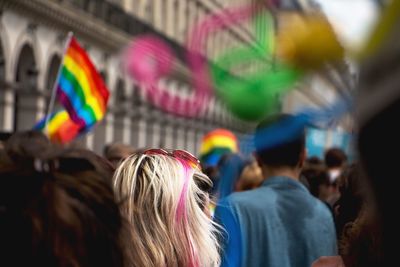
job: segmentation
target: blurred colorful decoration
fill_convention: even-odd
[[[281,22],[278,32],[279,37],[275,38],[274,19],[267,10],[258,10],[254,20],[256,41],[254,45],[231,50],[217,58],[211,69],[217,95],[225,102],[227,106],[235,115],[244,120],[255,121],[260,120],[268,114],[276,112],[279,106],[279,96],[293,88],[296,83],[302,77],[304,72],[321,68],[325,63],[333,63],[342,59],[344,55],[344,50],[339,43],[329,23],[322,15],[316,14],[309,15],[301,14],[286,16],[280,20]],[[262,67],[254,73],[241,75],[237,74],[232,74],[231,70],[235,68],[237,73],[242,72],[237,67],[246,62],[258,62]],[[257,29],[257,25],[263,25],[262,30]]]
[[[153,35],[144,35],[139,38],[130,44],[125,54],[125,67],[129,73],[133,75],[137,80],[146,84],[152,84],[157,82],[161,77],[170,73],[174,62],[173,54],[169,46],[164,41]]]
[[[337,37],[327,19],[321,14],[300,14],[296,13],[285,17],[282,21],[277,38],[277,56],[289,64],[300,69],[307,70],[316,70],[323,66],[323,64],[335,62],[342,60],[344,57],[344,50],[338,41]]]
[[[34,126],[34,130],[45,131],[50,140],[55,143],[64,144],[70,142],[76,138],[80,133],[83,133],[84,129],[78,124],[73,121],[70,117],[67,111],[63,109],[52,114],[47,119],[47,116],[44,118]]]
[[[390,34],[395,28],[394,26],[396,22],[400,15],[400,1],[393,0],[388,3],[383,10],[382,15],[374,31],[371,36],[370,40],[367,43],[364,49],[360,54],[359,57],[362,59],[376,52],[382,44],[387,39]]]
[[[102,78],[99,74],[85,51],[70,32],[67,40],[64,54],[55,83],[50,107],[49,114],[36,125],[34,129],[41,129],[47,134],[52,141],[60,143],[66,143],[71,141],[81,133],[90,131],[96,123],[102,120],[106,112],[109,96],[109,92]],[[65,109],[56,112],[52,112],[55,96],[57,96],[59,101]]]
[[[215,64],[211,68],[214,83],[215,83],[216,94],[224,101],[233,114],[242,119],[251,121],[258,120],[275,111],[278,105],[279,99],[279,95],[285,91],[292,88],[295,83],[302,75],[300,71],[281,62],[277,62],[274,55],[275,41],[274,25],[273,18],[269,12],[262,10],[256,15],[253,23],[255,31],[256,41],[254,45],[241,47],[231,50],[216,59]],[[258,62],[260,67],[256,73],[246,74],[242,77],[232,74],[231,70],[246,62],[251,63]]]
[[[350,99],[340,98],[333,104],[327,107],[319,109],[317,108],[310,109],[305,109],[287,119],[280,121],[269,127],[256,131],[255,135],[247,138],[254,138],[255,149],[258,151],[271,148],[292,140],[299,136],[300,134],[304,133],[307,127],[315,127],[320,129],[333,127],[340,119],[344,115],[352,110],[352,102]]]
[[[168,112],[185,117],[190,117],[198,115],[203,109],[210,93],[200,86],[196,88],[191,98],[186,99],[182,99],[165,88],[160,85],[160,79],[170,73],[173,67],[175,58],[172,51],[166,43],[158,37],[150,35],[144,35],[135,39],[133,43],[129,45],[125,51],[123,60],[125,67],[129,74],[133,76],[140,84],[140,88],[144,90],[144,93],[150,103]]]
[[[291,88],[298,80],[301,76],[300,72],[283,65],[276,65],[276,70],[249,75],[246,79],[239,78],[219,68],[214,68],[214,79],[216,83],[216,90],[218,95],[225,103],[230,110],[238,117],[244,120],[251,121],[256,121],[277,110],[280,94]]]
[[[215,166],[218,162],[220,158],[223,154],[230,153],[234,153],[238,152],[238,142],[236,136],[231,132],[225,129],[217,129],[208,133],[204,136],[201,144],[200,153],[200,159],[203,164],[207,166]]]
[[[190,98],[182,99],[178,96],[174,96],[165,88],[161,88],[158,79],[169,73],[173,58],[169,48],[163,41],[154,36],[145,35],[136,38],[133,44],[130,45],[123,54],[126,69],[141,85],[141,87],[152,104],[168,112],[187,117],[191,117],[198,116],[204,109],[213,90],[212,84],[209,72],[207,66],[209,61],[204,56],[206,40],[207,36],[221,29],[250,16],[252,12],[252,6],[248,6],[230,10],[227,16],[227,9],[218,14],[211,14],[195,25],[188,40],[187,47],[188,52],[187,57],[187,62],[192,74],[192,84],[194,92]],[[139,55],[144,61],[137,60],[136,55]]]
[[[268,10],[276,3],[268,1],[252,5],[248,5],[227,9],[208,15],[195,25],[190,33],[187,44],[187,63],[192,74],[192,84],[194,91],[190,97],[183,99],[160,86],[160,79],[172,71],[174,57],[169,47],[162,40],[155,37],[146,35],[136,38],[135,42],[129,46],[124,55],[125,66],[129,73],[139,82],[150,102],[154,105],[168,112],[187,117],[199,116],[204,109],[214,89],[217,95],[235,115],[244,120],[257,121],[278,109],[280,96],[293,87],[307,71],[316,70],[329,63],[339,61],[343,58],[344,52],[327,20],[320,14],[304,14],[296,13],[279,17],[279,28],[275,23],[278,15],[275,8],[272,13]],[[212,35],[224,29],[229,29],[246,20],[252,21],[256,40],[250,45],[229,50],[212,63],[204,56],[207,39]],[[261,66],[253,73],[242,72],[241,65],[255,62]]]

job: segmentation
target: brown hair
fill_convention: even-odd
[[[342,256],[347,267],[370,267],[383,266],[383,255],[381,226],[376,216],[374,219],[370,213],[365,210],[363,210],[355,221],[347,224],[344,229],[342,237],[339,243],[339,254]]]
[[[261,185],[264,179],[263,178],[261,169],[258,165],[256,161],[249,163],[246,167],[245,166],[236,184],[236,191],[243,191],[255,189]]]
[[[328,168],[342,167],[347,161],[347,157],[345,153],[342,149],[338,148],[331,148],[325,152],[325,163]]]
[[[3,161],[0,168],[0,232],[3,262],[10,262],[14,266],[97,266],[122,266],[129,265],[129,258],[124,250],[124,224],[119,212],[119,208],[115,201],[112,189],[110,184],[112,172],[107,172],[107,168],[100,168],[99,162],[91,162],[92,159],[74,157],[72,151],[57,153],[59,155],[49,157],[38,154],[36,158],[30,158],[31,165],[14,160]]]

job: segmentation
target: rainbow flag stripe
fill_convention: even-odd
[[[66,110],[61,110],[53,113],[50,117],[48,121],[47,129],[46,133],[49,138],[52,142],[63,144],[67,143],[71,141],[77,137],[80,133],[84,132],[85,129],[78,124],[73,121]],[[44,131],[46,122],[46,116],[34,127],[35,130],[39,130]]]
[[[226,153],[234,153],[238,152],[238,142],[236,136],[231,132],[227,130],[223,129],[217,129],[210,132],[204,136],[202,142],[200,150],[200,158],[204,164],[212,166],[216,164],[221,156]]]
[[[97,71],[84,49],[79,44],[73,36],[64,56],[63,65],[62,65],[57,87],[58,99],[64,105],[70,116],[70,118],[82,128],[88,128],[92,126],[103,118],[105,114],[109,97],[109,92],[102,78]]]
[[[238,151],[237,140],[236,136],[231,132],[227,130],[223,129],[217,129],[210,132],[204,136],[202,142],[200,152],[200,154],[207,154],[212,150],[216,148],[226,148],[233,152],[237,152]]]

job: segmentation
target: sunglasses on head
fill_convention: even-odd
[[[148,149],[143,152],[143,154],[148,155],[164,155],[172,157],[184,162],[193,168],[198,170],[201,171],[201,167],[200,162],[195,156],[188,152],[183,150],[175,150],[155,149]],[[196,181],[197,186],[204,192],[208,194],[210,193],[212,189],[212,185],[206,182]],[[204,195],[200,195],[198,196],[200,200],[198,204],[203,211],[206,207],[205,208],[206,202],[205,197]]]
[[[178,150],[180,149],[175,150],[157,149],[148,149],[143,152],[143,154],[148,155],[164,155],[172,157],[185,162],[190,166],[195,169],[201,171],[201,167],[200,162],[195,156],[188,152],[184,150]]]

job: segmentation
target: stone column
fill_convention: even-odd
[[[113,131],[114,119],[114,115],[111,113],[107,113],[106,117],[105,118],[106,123],[105,130],[105,140],[106,144],[112,143],[113,141],[114,135],[113,137],[114,132]]]
[[[187,20],[188,20],[187,16],[187,12],[186,10],[188,1],[184,1],[180,0],[178,2],[178,25],[176,25],[177,29],[177,34],[176,32],[177,38],[177,40],[183,43],[185,42],[186,38],[186,34]]]
[[[172,139],[176,138],[173,136],[173,128],[170,120],[167,120],[165,127],[165,139],[164,146],[169,149],[174,148],[174,140]]]
[[[191,153],[195,155],[197,151],[196,150],[196,137],[195,132],[193,128],[194,127],[190,127],[187,131],[186,142],[186,150],[187,150]]]
[[[165,15],[165,1],[168,1],[166,0],[152,0],[153,4],[153,25],[156,29],[161,31],[162,33],[164,29],[165,31],[165,19],[164,21]]]
[[[131,139],[131,121],[128,115],[124,117],[123,126],[123,143],[125,144],[129,144]]]
[[[4,92],[4,104],[3,125],[3,130],[7,132],[12,132],[13,130],[13,123],[15,114],[14,113],[14,106],[15,104],[13,90],[12,88],[6,89]],[[12,77],[11,77],[10,73],[6,72],[6,81],[13,81]]]
[[[185,149],[185,131],[181,119],[177,119],[179,120],[176,127],[176,147],[174,148],[179,149]]]
[[[163,0],[165,3],[165,8],[166,20],[165,18],[166,24],[166,35],[172,38],[176,37],[175,36],[175,29],[177,25],[175,25],[175,16],[179,15],[178,14],[178,10],[175,10],[175,0]]]
[[[154,120],[153,123],[152,127],[153,127],[152,147],[157,148],[159,148],[161,144],[161,137],[160,133],[161,129],[159,122],[156,120]]]
[[[140,117],[138,123],[138,147],[141,148],[145,148],[147,144],[146,143],[146,128],[147,124],[146,120],[142,117]]]
[[[94,149],[94,132],[91,132],[87,134],[86,137],[86,145],[87,149],[92,150]]]
[[[131,122],[131,133],[130,138],[131,136],[130,145],[132,146],[136,149],[141,148],[139,145],[139,123],[140,119],[138,114],[137,113],[133,113],[130,118]]]

